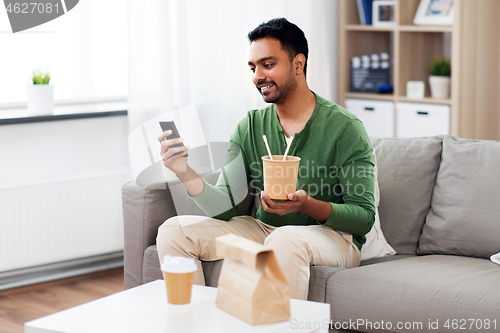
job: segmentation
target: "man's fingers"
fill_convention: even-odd
[[[307,195],[306,191],[302,190],[299,190],[295,192],[298,196],[302,196],[307,197]]]
[[[263,192],[261,196],[261,203],[264,210],[265,211],[269,213],[274,213],[279,215],[282,216],[290,212],[290,202],[275,202],[274,200],[270,199],[268,195]]]
[[[183,139],[181,138],[173,138],[175,139],[164,140],[159,143],[163,146],[164,146],[168,147],[172,145],[182,143],[183,141]]]
[[[261,191],[261,203],[263,207],[263,209],[267,212],[272,212],[272,208],[269,205],[269,201],[273,202],[269,197],[264,191]]]
[[[299,201],[303,198],[305,198],[307,197],[307,193],[303,190],[299,190],[294,193],[290,193],[287,195],[288,199],[288,200],[293,201]]]
[[[178,160],[184,157],[185,154],[181,154],[183,153],[175,155],[174,155],[163,161],[166,165],[168,160],[168,164],[171,165],[173,164]]]
[[[297,212],[304,199],[307,198],[307,193],[302,190],[293,193],[289,193],[287,201],[276,201],[271,199],[268,194],[261,190],[261,201],[264,211],[277,214],[281,216],[294,212]]]
[[[172,132],[173,131],[169,130],[164,132],[158,136],[158,140],[160,143],[168,136],[172,134]]]
[[[269,208],[267,204],[263,198],[261,198],[261,202],[262,206],[265,211],[268,211]]]
[[[273,208],[275,207],[276,202],[270,198],[268,194],[263,191],[261,193],[261,197],[263,201],[265,201],[268,207]]]
[[[265,211],[269,213],[275,213],[279,215],[284,215],[285,213],[281,210],[274,209],[268,205],[266,201],[263,198],[261,201],[262,206],[264,210]]]
[[[266,200],[262,197],[261,198],[261,203],[264,210],[265,211],[270,213],[274,213],[275,212],[268,204]]]
[[[170,148],[170,146],[184,142],[182,138],[174,138],[176,139],[164,140],[160,142],[161,146],[160,154],[162,155],[166,153]]]
[[[165,162],[170,159],[179,158],[184,156],[186,151],[189,150],[189,146],[180,146],[182,147],[168,148],[167,150],[162,156],[162,160]],[[176,153],[180,153],[178,154],[176,156]]]

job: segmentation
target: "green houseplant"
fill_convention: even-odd
[[[30,116],[34,116],[49,115],[53,113],[53,86],[49,85],[51,78],[50,74],[48,73],[43,74],[38,71],[34,71],[32,75],[31,80],[32,84],[27,87],[27,105]]]
[[[49,84],[51,77],[49,73],[45,73],[45,75],[44,75],[40,72],[36,72],[36,70],[33,74],[32,79],[33,85],[36,85]]]
[[[431,97],[439,99],[447,99],[450,97],[451,65],[450,59],[442,57],[431,59],[430,68],[431,74],[429,78],[430,89],[431,91]]]

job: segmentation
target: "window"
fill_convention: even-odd
[[[30,78],[34,70],[49,71],[52,77],[50,84],[54,86],[54,97],[56,102],[90,102],[100,100],[126,98],[128,91],[127,2],[122,0],[82,0],[70,11],[54,20],[28,30],[12,34],[7,14],[4,8],[0,8],[0,104],[26,102],[26,86],[30,84]]]

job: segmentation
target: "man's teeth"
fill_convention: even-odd
[[[263,87],[261,87],[261,91],[263,91],[271,87],[273,84]]]

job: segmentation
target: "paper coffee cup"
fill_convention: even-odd
[[[272,155],[273,160],[270,160],[269,156],[267,155],[262,157],[263,163],[264,185],[264,191],[273,199],[287,199],[287,194],[296,192],[298,170],[301,158],[294,156],[287,156],[285,161],[283,161],[283,155]]]
[[[197,267],[194,260],[190,258],[180,257],[176,257],[167,255],[164,258],[161,268],[166,285],[168,303],[177,305],[190,303],[194,276]]]

